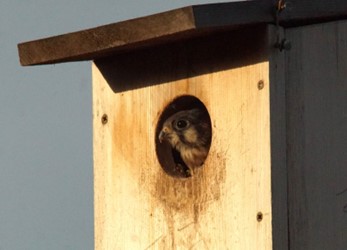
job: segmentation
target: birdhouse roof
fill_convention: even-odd
[[[347,18],[347,0],[328,1],[324,0],[293,0],[289,1],[281,0],[258,0],[252,1],[208,4],[185,7],[161,13],[89,29],[18,44],[20,62],[22,66],[30,65],[60,63],[73,61],[92,60],[103,57],[114,55],[148,46],[154,46],[168,42],[211,34],[216,31],[225,30],[240,29],[246,26],[269,23],[278,24],[284,27],[290,27],[322,22]],[[283,9],[279,11],[279,5],[282,5]]]

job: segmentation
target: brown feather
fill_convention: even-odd
[[[175,148],[180,154],[183,161],[192,172],[195,167],[198,167],[202,165],[207,157],[211,140],[211,125],[208,116],[204,116],[202,111],[197,109],[192,109],[178,112],[170,117],[164,122],[163,127],[159,135],[159,141],[167,140],[173,148]]]

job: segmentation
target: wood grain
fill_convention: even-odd
[[[269,55],[269,65],[270,69],[269,73],[270,81],[270,118],[271,148],[271,172],[272,194],[272,227],[273,249],[278,249],[285,250],[289,249],[288,228],[288,209],[287,204],[288,200],[287,187],[287,175],[286,152],[287,148],[286,139],[286,115],[285,70],[285,53],[281,52],[273,46],[277,40],[277,32],[280,32],[282,37],[284,34],[284,29],[277,30],[277,28],[273,25],[269,25],[268,29],[269,39],[268,45]]]
[[[182,40],[223,29],[230,30],[247,26],[268,23],[275,23],[276,0],[260,0],[258,1],[248,1],[200,5],[187,7],[144,17],[139,18],[63,35],[18,44],[20,63],[24,65],[31,65],[57,63],[72,61],[93,60],[102,57],[115,55],[125,51],[134,50],[147,46],[154,46],[174,40]],[[280,24],[285,27],[290,27],[347,18],[347,1],[343,0],[326,1],[322,0],[292,0],[287,2],[287,8],[280,13]]]
[[[287,108],[288,172],[289,217],[290,245],[292,249],[318,250],[323,249],[345,249],[347,245],[347,218],[346,214],[347,194],[346,190],[347,184],[347,159],[346,155],[347,141],[347,70],[347,62],[346,58],[347,50],[347,21],[339,21],[330,23],[287,29],[286,36],[292,43],[292,49],[286,53],[286,62],[287,66],[286,77]]]
[[[194,19],[191,8],[188,7],[162,13],[98,27],[85,30],[52,37],[35,41],[18,44],[21,65],[60,63],[59,62],[87,60],[94,59],[126,50],[132,49],[145,46],[149,44],[154,45],[158,42],[155,41],[159,36],[164,41],[170,40],[170,35],[174,35],[180,38],[182,32],[186,32],[194,28]]]
[[[217,46],[221,40],[217,39],[211,45],[209,50],[201,50],[205,46],[186,47],[168,65],[173,76],[166,78],[153,74],[149,79],[157,84],[144,84],[131,89],[125,82],[118,83],[129,87],[125,90],[117,91],[106,80],[105,75],[113,79],[112,85],[117,85],[117,81],[127,79],[118,75],[136,74],[138,63],[131,67],[103,67],[93,64],[94,169],[95,201],[95,249],[272,249],[272,243],[270,122],[269,63],[256,57],[264,58],[264,55],[255,54],[254,63],[226,68],[219,68],[207,61],[193,61],[203,55],[207,58],[222,54],[215,53],[215,48],[225,51],[223,57],[232,59],[241,57],[232,53],[242,53],[244,44],[234,44],[238,51]],[[197,96],[206,106],[212,119],[213,133],[211,149],[205,165],[195,173],[192,178],[184,179],[173,178],[164,172],[158,162],[155,151],[155,130],[158,119],[165,106],[176,97],[187,94]],[[260,43],[263,47],[263,53],[267,53],[266,31]],[[175,73],[186,70],[187,78],[175,77]],[[103,114],[108,114],[108,124],[103,125],[100,120]],[[105,73],[104,70],[125,71],[118,74]],[[258,89],[258,80],[264,80],[264,89]],[[143,57],[150,54],[145,53],[136,61],[148,63]],[[263,219],[257,222],[257,215],[260,211],[263,215]]]

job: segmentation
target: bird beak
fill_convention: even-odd
[[[169,140],[171,136],[171,129],[166,126],[164,126],[162,130],[160,132],[158,137],[161,144],[164,140]]]
[[[161,143],[166,139],[166,135],[167,135],[163,130],[159,133],[159,142]]]

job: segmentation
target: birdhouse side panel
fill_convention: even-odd
[[[332,22],[288,29],[286,31],[286,37],[292,44],[292,49],[286,53],[287,132],[288,148],[287,153],[289,178],[288,179],[290,246],[294,249],[345,249],[347,245],[347,161],[346,153],[347,139],[347,21]]]
[[[270,129],[269,110],[269,62],[260,62],[251,65],[215,72],[122,92],[114,92],[97,67],[93,64],[93,108],[94,130],[95,243],[95,249],[176,249],[271,249],[272,242],[271,233]],[[211,147],[204,165],[194,170],[190,178],[178,178],[168,175],[159,164],[156,153],[156,126],[163,111],[177,96],[190,95],[197,97],[206,107],[211,118],[212,130],[212,138]]]

